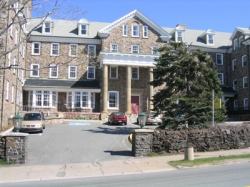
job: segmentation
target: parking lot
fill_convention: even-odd
[[[113,125],[103,124],[98,121],[94,122],[69,121],[62,124],[46,125],[46,129],[41,133],[33,133],[28,136],[28,155],[26,163],[28,165],[45,165],[62,164],[77,163],[92,162],[94,165],[100,161],[116,160],[133,158],[132,155],[132,146],[128,140],[128,136],[134,128],[138,130],[139,126],[135,124],[129,124],[125,126],[121,125]],[[150,125],[144,128],[155,128],[158,126]]]

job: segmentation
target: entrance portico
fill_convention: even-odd
[[[99,59],[101,68],[103,68],[102,93],[102,110],[101,117],[103,118],[107,117],[110,112],[114,111],[118,111],[125,112],[126,115],[131,115],[132,111],[131,110],[131,95],[138,95],[142,102],[140,102],[139,111],[147,111],[153,109],[153,105],[151,100],[153,99],[153,86],[148,85],[148,82],[153,81],[153,70],[155,61],[154,60],[158,55],[145,55],[129,53],[120,53],[100,52]],[[116,83],[112,83],[112,85],[108,82],[112,81],[114,82],[114,79],[111,79],[111,67],[117,67],[117,71],[117,72],[121,72],[117,76]],[[119,98],[112,98],[110,91],[118,92]],[[117,99],[118,105],[112,105],[113,99]],[[138,76],[136,79],[132,79],[136,76],[136,71],[133,71],[138,67]],[[118,71],[119,67],[120,71]]]

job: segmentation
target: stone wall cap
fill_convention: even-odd
[[[146,132],[147,133],[151,133],[149,132],[153,133],[155,131],[152,129],[135,129],[131,132],[141,133]]]
[[[26,133],[14,132],[9,132],[11,133],[7,133],[3,135],[3,136],[7,137],[5,136],[10,137],[10,136],[13,137],[18,137],[27,136],[30,134]]]

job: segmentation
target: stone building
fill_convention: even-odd
[[[233,70],[233,59],[237,58],[244,60],[244,64],[248,64],[247,46],[242,43],[249,35],[249,29],[236,29],[234,33],[230,33],[216,32],[211,29],[205,30],[189,30],[185,24],[177,24],[175,28],[167,28],[161,27],[138,10],[134,10],[126,15],[111,23],[89,22],[84,19],[77,21],[54,20],[49,18],[36,30],[32,32],[32,35],[27,44],[27,48],[26,69],[31,69],[25,73],[26,80],[23,89],[24,100],[23,101],[24,108],[41,109],[47,111],[55,111],[64,112],[69,111],[92,112],[99,112],[103,118],[113,111],[121,111],[129,115],[152,109],[152,104],[150,100],[154,94],[160,88],[154,88],[147,83],[153,80],[154,59],[159,56],[155,50],[165,45],[170,41],[184,42],[193,49],[200,49],[207,52],[215,62],[217,66],[217,76],[221,81],[221,85],[223,92],[222,100],[227,101],[227,107],[228,111],[235,111],[235,106],[248,106],[247,100],[248,88],[246,88],[248,77],[243,71],[247,71],[247,67],[243,70],[237,69],[240,73]],[[244,92],[237,93],[236,83],[238,79],[238,90],[243,88],[239,86],[244,78],[245,83]],[[235,38],[238,38],[238,48],[234,50]],[[37,24],[40,20],[36,20],[31,24]]]
[[[26,50],[25,51],[26,45],[25,30],[26,18],[30,16],[29,1],[9,0],[2,0],[0,3],[0,68],[0,130],[8,124],[8,119],[16,115],[22,108],[22,88],[24,81],[24,73]]]

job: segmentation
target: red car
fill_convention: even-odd
[[[127,125],[127,118],[125,114],[121,112],[114,112],[110,114],[108,119],[108,123],[111,124],[123,124]]]

